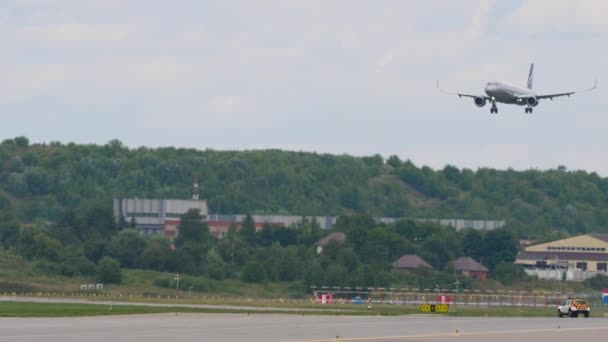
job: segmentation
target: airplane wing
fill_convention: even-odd
[[[474,98],[481,97],[486,99],[487,100],[492,100],[486,95],[475,95],[457,92],[443,89],[439,86],[439,82],[437,79],[436,87],[441,91],[450,94],[456,95],[460,97],[465,97]]]
[[[549,94],[537,95],[537,99],[549,99],[553,100],[553,98],[565,96],[570,96],[576,93],[582,92],[591,91],[597,88],[597,79],[596,79],[593,87],[586,89],[577,91],[573,91],[560,93]]]

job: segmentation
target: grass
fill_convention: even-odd
[[[366,305],[351,305],[347,304],[323,305],[307,301],[306,289],[300,284],[292,285],[284,283],[254,284],[246,284],[234,279],[218,281],[199,276],[182,275],[181,287],[182,291],[180,300],[175,298],[176,293],[174,288],[157,285],[163,282],[172,281],[174,274],[145,270],[123,270],[123,283],[119,285],[106,285],[102,295],[83,294],[79,292],[80,284],[95,283],[92,277],[67,277],[52,275],[44,275],[34,264],[0,249],[0,296],[14,292],[20,295],[27,296],[82,298],[104,301],[112,300],[116,301],[143,302],[167,304],[208,304],[256,307],[271,307],[314,310],[303,314],[393,315],[420,314],[418,306],[375,304],[372,310],[368,310]],[[507,307],[452,307],[449,316],[489,316],[550,317],[555,315],[553,306],[533,308]],[[128,306],[124,308],[116,305],[111,313],[106,313],[103,305],[97,308],[86,305],[82,309],[77,305],[55,310],[66,315],[72,315],[70,310],[76,310],[84,315],[111,314],[174,312],[247,312],[247,310],[194,310],[140,307]],[[602,317],[608,313],[608,306],[597,303],[592,303],[592,317]],[[0,303],[0,316],[21,316],[20,311]],[[536,289],[551,289],[555,282],[534,281],[524,285],[532,286]],[[47,310],[54,311],[50,308],[45,309],[40,305],[24,311],[32,315],[44,315]],[[569,288],[561,288],[562,291],[576,291],[581,284],[568,284]],[[482,286],[493,287],[490,281]],[[193,285],[191,297],[188,288]],[[348,314],[337,310],[349,310]],[[513,290],[521,290],[516,285]]]
[[[277,310],[259,311],[243,309],[201,308],[181,307],[177,306],[173,307],[125,305],[110,305],[109,302],[96,304],[49,303],[19,302],[0,302],[0,317],[68,317],[89,316],[112,315],[145,314],[168,313],[212,313],[225,314],[229,313],[236,314],[270,314],[285,313],[285,312]],[[334,311],[320,310],[318,311],[291,311],[286,313],[300,315],[311,314],[339,314]]]
[[[261,311],[252,309],[204,308],[198,308],[175,306],[148,306],[126,305],[110,305],[108,301],[94,304],[50,303],[16,302],[0,302],[0,317],[65,317],[138,314],[171,313],[218,313],[249,314],[284,314],[307,315],[338,315],[361,316],[392,316],[416,314],[423,315],[417,306],[388,305],[388,304],[375,305],[369,310],[366,305],[332,305],[283,303],[283,308],[290,308],[294,311],[269,310]],[[555,311],[552,307],[542,308],[474,307],[456,307],[452,306],[449,313],[443,314],[428,314],[438,316],[443,315],[455,317],[555,317]],[[607,313],[606,308],[592,311],[592,317],[605,317]]]

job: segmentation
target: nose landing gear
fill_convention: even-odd
[[[533,112],[533,108],[531,107],[526,107],[525,109],[525,113],[527,113],[532,114]]]
[[[492,103],[491,112],[490,110],[491,114],[497,114],[498,112],[498,110],[496,106],[496,101],[493,100]]]

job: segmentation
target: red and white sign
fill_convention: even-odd
[[[452,297],[447,295],[438,295],[435,302],[443,304],[448,304],[452,303]]]
[[[330,304],[332,299],[332,295],[330,294],[321,294],[320,297],[321,304]]]

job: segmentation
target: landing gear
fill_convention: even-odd
[[[526,107],[525,109],[525,113],[527,113],[532,114],[533,112],[533,108],[531,107]]]
[[[498,110],[496,106],[496,102],[494,101],[492,101],[491,114],[497,114],[498,112]]]

